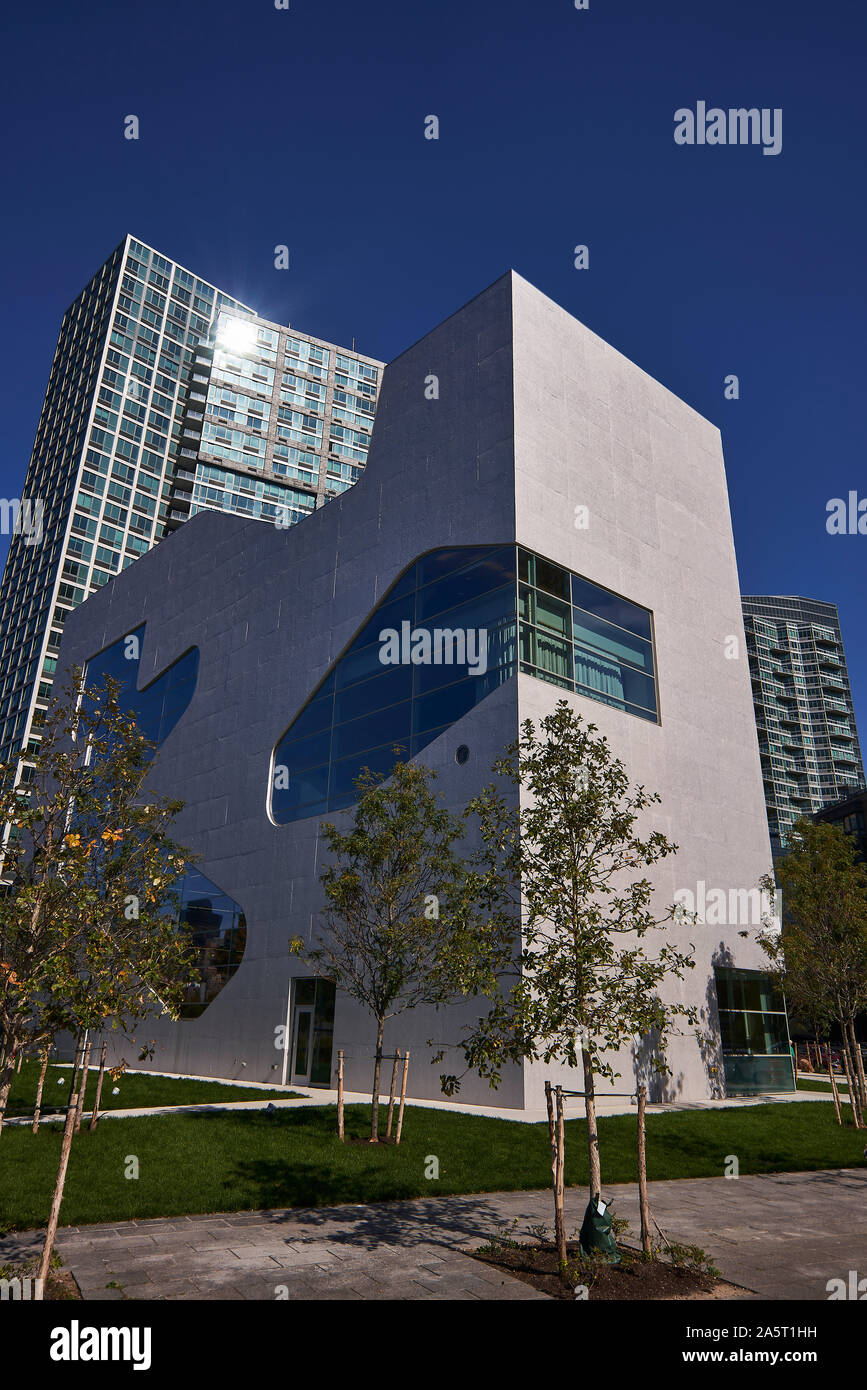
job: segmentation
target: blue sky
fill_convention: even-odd
[[[863,0],[737,0],[699,7],[693,0],[592,0],[586,12],[569,0],[440,0],[439,4],[295,0],[281,12],[268,0],[151,0],[145,7],[52,2],[5,19],[2,112],[7,145],[2,236],[3,497],[19,497],[63,309],[128,230],[274,319],[389,360],[511,266],[722,428],[742,591],[803,594],[839,603],[861,731],[867,736],[867,627],[863,599],[867,536],[828,536],[825,527],[827,499],[867,488],[864,464],[865,146],[864,65],[867,23]],[[722,107],[783,108],[783,148],[777,157],[752,147],[677,147],[673,113],[700,100]],[[725,402],[722,383],[729,372],[740,378],[741,400]],[[590,271],[574,270],[572,247],[590,246]],[[291,270],[274,270],[274,246],[290,246]],[[123,139],[124,116],[139,116],[141,140]],[[440,140],[423,139],[427,114],[440,118]]]

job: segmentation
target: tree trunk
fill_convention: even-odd
[[[67,1102],[67,1109],[72,1105],[73,1097],[78,1095],[78,1082],[81,1066],[83,1059],[83,1034],[78,1034],[76,1038],[71,1083],[69,1090]]]
[[[842,1118],[841,1114],[839,1096],[834,1069],[829,1046],[828,1055],[828,1066],[831,1089],[836,1111],[838,1125],[842,1125]]]
[[[601,1197],[601,1174],[592,1059],[588,1049],[582,1049],[582,1060],[584,1075],[585,1109],[587,1124],[587,1130],[591,1200]]]
[[[855,1033],[854,1018],[850,1017],[848,1021],[848,1027],[854,1066],[859,1094],[859,1102],[862,1113],[867,1106],[867,1082],[865,1078],[862,1053]]]
[[[558,1253],[558,1260],[565,1262],[565,1231],[563,1210],[559,1197],[560,1186],[559,1181],[560,1152],[557,1121],[555,1117],[555,1096],[550,1081],[546,1080],[545,1085],[546,1107],[547,1105],[552,1181],[552,1189],[554,1200],[554,1226],[555,1242]]]
[[[342,1143],[344,1140],[344,1052],[341,1048],[338,1052],[338,1138]]]
[[[5,1064],[0,1075],[0,1133],[1,1133],[13,1077],[14,1073],[15,1053],[14,1049],[7,1054]]]
[[[89,1041],[85,1045],[82,1069],[81,1081],[76,1110],[75,1133],[80,1131],[86,1088],[88,1074],[91,1045]]]
[[[845,1023],[841,1023],[841,1029],[843,1041],[842,1052],[850,1101],[856,1131],[862,1127],[852,1071],[849,1054],[848,1041]]]
[[[372,1094],[371,1133],[370,1143],[378,1142],[378,1121],[382,1051],[384,1023],[381,1019],[377,1021],[377,1039]]]
[[[38,1132],[41,1110],[41,1105],[44,1085],[51,1049],[49,1044],[44,1049],[40,1074],[38,1083],[32,1129],[33,1135]]]
[[[38,1273],[38,1278],[42,1280],[42,1288],[46,1289],[64,1189],[73,1135],[78,1098],[75,1094],[68,1105],[63,1134],[60,1158],[50,1212]]]
[[[641,1242],[644,1256],[648,1259],[652,1259],[652,1253],[647,1185],[646,1146],[646,1087],[641,1085],[638,1094],[638,1178],[640,1203]]]
[[[107,1041],[104,1040],[102,1044],[97,1084],[90,1125],[90,1133],[96,1129],[98,1121],[98,1115],[104,1078],[106,1053],[107,1049]]]

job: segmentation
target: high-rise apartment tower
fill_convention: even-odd
[[[792,596],[744,596],[743,611],[771,842],[775,855],[786,847],[787,836],[794,821],[844,797],[864,782],[864,770],[837,608],[834,604]]]
[[[260,318],[250,308],[128,235],[64,313],[0,592],[0,758],[36,751],[67,614],[196,511],[216,508],[289,526],[352,484],[364,468],[382,367],[380,362]]]

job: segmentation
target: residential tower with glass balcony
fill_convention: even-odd
[[[864,769],[838,613],[835,604],[792,596],[750,596],[742,600],[770,836],[775,857],[784,851],[794,822],[850,795],[855,789],[864,785]]]
[[[26,754],[36,752],[55,673],[63,627],[71,611],[198,510],[212,508],[292,524],[352,484],[364,468],[382,363],[259,318],[252,309],[140,241],[127,235],[64,313],[22,496],[40,507],[40,525],[13,534],[0,590],[0,759],[9,760],[24,752],[20,775],[28,781]]]

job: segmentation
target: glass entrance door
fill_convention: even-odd
[[[312,1052],[313,1016],[314,1010],[312,1005],[296,1005],[294,1012],[294,1024],[292,1048],[292,1083],[310,1085],[310,1079]]]

